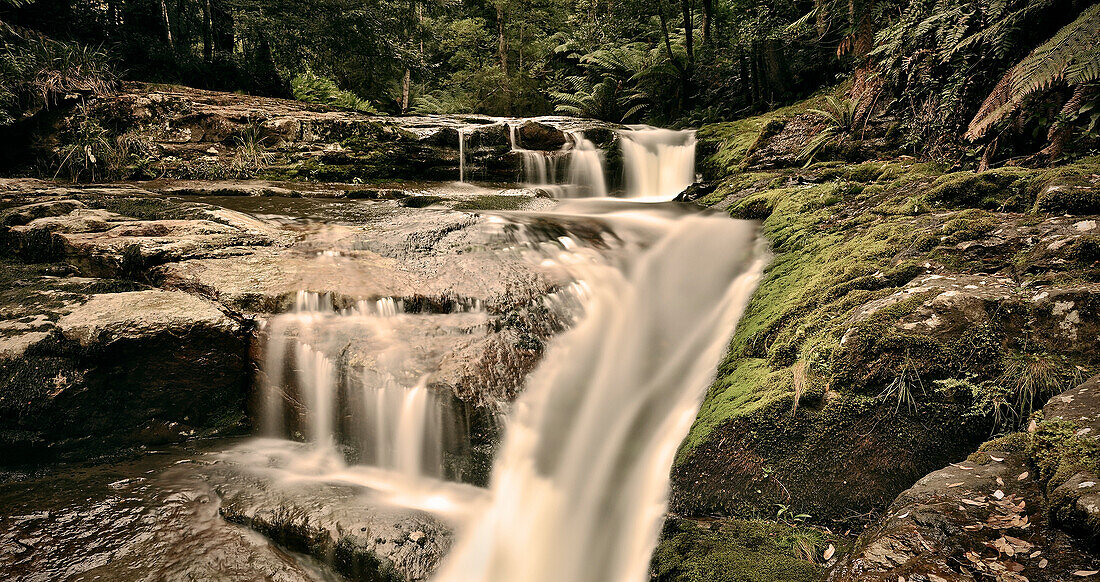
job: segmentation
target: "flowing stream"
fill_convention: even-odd
[[[716,217],[672,217],[632,205],[602,214],[618,232],[641,231],[652,238],[641,251],[615,266],[564,249],[559,259],[586,288],[585,313],[576,327],[557,339],[516,404],[493,473],[489,505],[460,532],[459,542],[435,579],[447,582],[589,582],[640,582],[648,577],[649,556],[655,546],[667,502],[668,478],[675,451],[693,421],[702,396],[764,265],[752,224]],[[590,206],[560,208],[560,212],[594,212]]]
[[[693,132],[636,127],[620,132],[626,187],[622,197],[609,198],[603,153],[579,132],[570,132],[560,153],[523,150],[512,128],[513,150],[522,152],[527,182],[555,186],[562,200],[551,213],[500,212],[492,221],[514,233],[514,248],[529,262],[566,273],[571,282],[545,299],[547,309],[575,325],[554,339],[508,416],[487,493],[451,505],[476,503],[460,524],[457,542],[434,579],[441,582],[640,582],[646,577],[667,503],[670,466],[766,261],[753,224],[654,202],[669,201],[695,180]],[[401,331],[427,323],[390,298],[337,306],[331,296],[300,292],[293,310],[270,319],[266,328],[263,430],[270,437],[291,437],[310,442],[311,455],[297,461],[297,472],[317,479],[337,479],[390,490],[420,491],[435,507],[407,500],[406,505],[439,509],[443,480],[462,481],[444,466],[445,454],[457,454],[464,438],[448,402],[425,382],[433,366],[415,355],[424,350]],[[610,248],[581,236],[546,237],[530,223],[590,221],[616,242]],[[346,353],[349,336],[370,347],[369,365],[352,365]],[[465,133],[460,131],[461,179],[465,179]],[[477,307],[456,315],[476,319],[485,315]]]

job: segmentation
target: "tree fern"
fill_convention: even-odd
[[[981,138],[990,127],[1016,110],[1028,96],[1046,89],[1060,81],[1072,86],[1100,80],[1100,2],[1086,9],[1075,21],[1064,27],[1049,40],[1041,45],[1007,72],[986,99],[969,125],[965,136],[972,141]]]

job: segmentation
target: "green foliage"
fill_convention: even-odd
[[[138,169],[147,166],[154,146],[148,139],[130,133],[116,134],[103,127],[85,104],[77,107],[74,113],[63,122],[58,135],[60,145],[56,148],[52,162],[53,178],[63,177],[74,182],[82,180],[93,181],[128,178]]]
[[[824,126],[814,137],[809,140],[798,156],[799,160],[804,161],[807,166],[811,164],[815,156],[828,146],[845,139],[852,139],[859,130],[865,125],[866,119],[860,117],[860,111],[864,108],[858,100],[849,98],[840,99],[831,95],[826,95],[823,109],[810,109],[809,111],[819,116]]]
[[[275,156],[267,150],[273,139],[267,135],[261,126],[257,124],[250,124],[240,134],[233,137],[232,142],[235,148],[232,165],[234,172],[241,176],[251,176],[269,165],[275,160]]]
[[[897,21],[882,28],[876,37],[876,46],[871,55],[894,100],[890,107],[905,118],[907,144],[914,150],[941,156],[959,148],[957,141],[978,108],[981,99],[988,95],[1004,71],[1044,37],[1039,36],[1071,11],[1062,0],[983,2],[968,0],[919,0],[907,4]]]
[[[340,89],[332,79],[318,76],[308,70],[291,79],[291,87],[294,98],[301,101],[316,103],[375,114],[377,111],[370,102],[360,98],[352,92]]]
[[[1028,96],[1047,89],[1057,82],[1063,82],[1070,86],[1085,84],[1100,80],[1100,2],[1084,10],[1076,20],[1062,28],[1058,33],[1035,49],[1006,73],[986,99],[970,123],[966,133],[968,139],[975,140],[983,136],[990,127],[1016,110]]]
[[[55,41],[37,34],[16,30],[0,20],[0,115],[0,127],[11,124],[44,108],[54,107],[61,99],[75,94],[89,96],[104,94],[111,90],[115,83],[115,78],[110,66],[108,55],[103,51],[72,43]]]

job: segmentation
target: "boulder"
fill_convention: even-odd
[[[179,291],[148,290],[73,296],[62,304],[39,305],[39,325],[4,340],[3,384],[0,388],[0,439],[16,453],[4,456],[5,464],[52,455],[83,456],[119,447],[155,444],[236,429],[242,423],[249,376],[249,326],[228,317],[213,304]]]
[[[930,474],[899,496],[882,517],[861,536],[850,554],[829,573],[828,581],[893,582],[904,580],[936,582],[994,580],[1006,582],[1057,582],[1087,578],[1073,575],[1100,569],[1100,557],[1091,555],[1068,535],[1054,528],[1047,516],[1040,483],[1026,456],[1018,452],[989,450]]]

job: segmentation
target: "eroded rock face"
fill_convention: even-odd
[[[328,295],[338,307],[385,298],[401,301],[424,326],[408,340],[418,351],[412,378],[429,373],[429,386],[473,406],[490,406],[515,396],[525,376],[538,361],[544,341],[562,327],[541,308],[543,299],[561,280],[504,248],[510,239],[484,217],[447,208],[482,201],[470,196],[422,210],[389,200],[363,201],[334,198],[345,190],[327,190],[323,199],[269,198],[248,212],[164,197],[157,192],[131,186],[70,187],[17,179],[0,185],[9,199],[20,202],[4,211],[3,243],[34,266],[3,303],[12,320],[0,329],[0,348],[12,373],[0,403],[8,405],[3,424],[7,442],[33,444],[26,456],[63,441],[65,450],[75,450],[108,434],[113,445],[172,441],[238,425],[242,418],[250,365],[249,346],[256,319],[290,309],[299,290]],[[173,390],[187,403],[214,402],[200,415],[180,406],[179,414],[167,414],[160,400]],[[349,364],[357,370],[370,367],[370,346],[351,337],[348,341]],[[30,421],[35,414],[68,416],[48,431]],[[517,194],[497,197],[535,202],[534,196]],[[116,427],[108,420],[115,409],[121,411]],[[197,368],[191,379],[185,371],[188,365]],[[144,402],[143,382],[152,385]]]
[[[1100,375],[1073,389],[1052,398],[1043,409],[1043,417],[1046,422],[1059,423],[1068,423],[1076,440],[1076,453],[1092,459],[1093,467],[1088,462],[1074,461],[1062,464],[1069,469],[1055,474],[1048,493],[1052,520],[1061,527],[1096,543],[1100,540],[1100,466],[1095,466],[1100,456],[1096,451],[1100,450]]]
[[[5,456],[4,463],[18,463],[25,459],[109,450],[114,447],[156,444],[237,428],[242,421],[248,382],[249,327],[226,316],[213,304],[182,292],[146,290],[85,295],[71,291],[61,302],[39,305],[25,328],[9,327],[3,342],[4,385],[0,389],[0,435],[11,454]]]
[[[1100,539],[1097,468],[1100,458],[1093,433],[1100,425],[1100,376],[1052,398],[1044,408],[1041,422],[1033,422],[1028,433],[1016,433],[988,442],[967,459],[925,476],[896,499],[884,515],[860,537],[852,553],[843,558],[830,573],[829,581],[866,580],[975,580],[1022,581],[1087,579],[1100,569],[1100,556],[1095,555],[1095,540]]]

